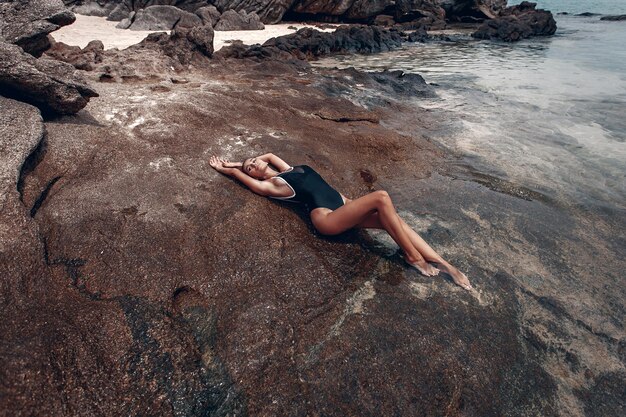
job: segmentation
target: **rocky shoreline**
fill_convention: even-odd
[[[342,51],[374,52],[429,38],[421,24],[408,31],[374,25],[353,25],[325,35],[308,29],[255,46],[236,44],[215,53],[212,24],[173,27],[172,34],[155,34],[125,50],[106,50],[97,40],[83,49],[52,42],[42,50],[42,36],[7,37],[17,26],[3,27],[0,45],[0,107],[3,168],[0,227],[0,364],[0,409],[11,415],[406,415],[495,416],[563,415],[563,386],[589,408],[603,410],[602,391],[618,397],[620,374],[588,374],[589,387],[569,385],[545,364],[554,359],[539,329],[528,325],[529,298],[566,318],[569,311],[552,299],[525,292],[506,274],[487,276],[476,266],[471,271],[482,291],[465,292],[444,279],[423,278],[406,267],[397,253],[390,253],[367,234],[354,231],[332,239],[315,235],[304,213],[257,196],[213,171],[207,161],[214,152],[235,159],[271,150],[289,161],[312,164],[348,196],[437,176],[441,165],[452,158],[423,134],[438,122],[438,114],[406,104],[437,93],[419,76],[393,72],[372,73],[311,67],[306,59]],[[258,15],[265,21],[290,13],[306,14],[317,2],[301,2],[291,10],[282,2],[269,2]],[[451,231],[436,222],[427,237],[442,245],[452,245]],[[324,8],[323,16],[356,16],[360,1],[346,11]],[[558,366],[580,367],[578,356],[561,352]],[[45,2],[50,16],[66,15],[60,2]],[[100,2],[102,10],[126,8],[131,2]],[[40,3],[22,1],[36,16],[42,17]],[[518,11],[503,17],[509,29]],[[619,348],[607,331],[607,346]],[[4,16],[12,3],[1,3]],[[535,8],[521,5],[519,14]]]

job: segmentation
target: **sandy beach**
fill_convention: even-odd
[[[103,42],[105,49],[123,49],[138,43],[151,33],[160,31],[138,31],[115,28],[118,22],[108,21],[105,17],[87,16],[76,14],[76,20],[72,25],[66,26],[52,33],[52,37],[57,41],[83,48],[91,41],[98,39]],[[286,35],[305,27],[312,27],[321,31],[332,31],[332,29],[320,29],[314,26],[295,23],[284,23],[273,25],[266,25],[264,30],[242,31],[215,31],[214,45],[215,51],[235,40],[240,40],[249,45],[263,43],[271,38]]]

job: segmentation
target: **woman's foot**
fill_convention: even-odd
[[[434,276],[438,275],[439,271],[440,270],[427,262],[423,259],[421,261],[413,262],[406,260],[407,263],[418,270],[421,273],[426,276]]]
[[[440,263],[439,262],[438,266],[440,270],[447,274],[451,276],[454,282],[461,287],[467,290],[471,290],[473,288],[467,276],[456,268],[448,264]]]

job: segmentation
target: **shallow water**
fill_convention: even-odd
[[[468,37],[461,37],[454,40],[412,45],[388,53],[366,56],[342,56],[320,61],[320,66],[351,66],[368,70],[400,70],[422,74],[428,83],[435,84],[439,97],[431,100],[420,99],[415,105],[439,109],[449,114],[439,130],[431,132],[433,138],[458,153],[473,170],[528,188],[562,204],[622,211],[626,208],[626,48],[626,25],[621,22],[603,22],[597,17],[558,16],[559,31],[555,37],[533,39],[513,44],[473,40]]]
[[[600,378],[614,376],[618,387],[625,379],[626,371],[620,346],[626,338],[626,287],[624,283],[626,248],[626,22],[601,22],[598,17],[557,16],[558,35],[511,44],[457,37],[452,40],[410,45],[392,52],[367,56],[350,55],[321,60],[316,65],[360,68],[366,70],[400,70],[421,74],[437,93],[437,98],[417,98],[410,104],[430,110],[440,123],[413,129],[389,120],[391,127],[410,134],[419,131],[458,156],[428,179],[397,178],[392,172],[380,174],[379,186],[389,190],[402,216],[446,259],[467,273],[482,299],[498,299],[503,291],[493,283],[504,281],[515,294],[520,310],[520,334],[537,338],[544,368],[555,379],[560,416],[583,416],[592,407],[583,391],[595,392],[596,380],[587,378],[585,368]],[[392,252],[398,248],[388,239],[375,235],[381,246]],[[578,361],[571,367],[559,352],[566,352]],[[619,403],[619,393],[606,391],[602,395]],[[446,285],[440,282],[432,291],[441,291]],[[611,404],[609,416],[619,409]]]

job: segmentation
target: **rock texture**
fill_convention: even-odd
[[[506,6],[506,0],[345,0],[339,1],[317,0],[208,0],[209,4],[214,6],[221,13],[232,10],[237,12],[256,13],[263,23],[270,24],[280,22],[286,15],[288,19],[356,22],[371,23],[380,14],[392,15],[398,23],[413,22],[416,28],[420,23],[443,28],[445,21],[460,21],[479,22],[487,18],[495,18]],[[129,12],[157,4],[167,4],[192,12],[207,4],[193,0],[143,0],[139,1],[121,0],[98,0],[98,3],[87,3],[80,5],[72,0],[65,0],[74,5],[75,10],[86,10],[89,4],[93,4],[94,13],[99,14],[105,9],[110,10],[112,4],[116,4],[108,19],[119,21],[126,18]]]
[[[246,30],[260,30],[264,29],[264,25],[260,20],[259,16],[255,12],[247,13],[243,10],[237,12],[233,10],[228,10],[221,14],[218,22],[214,26],[215,30],[225,31]]]
[[[403,38],[399,31],[383,29],[373,26],[363,26],[354,25],[340,27],[334,32],[328,33],[309,28],[304,28],[291,35],[271,39],[265,42],[262,46],[256,45],[249,47],[241,45],[234,45],[220,50],[220,56],[245,58],[268,58],[279,59],[284,58],[311,59],[325,55],[342,52],[367,53],[386,51],[401,45]]]
[[[604,16],[600,18],[600,20],[607,21],[621,21],[626,20],[626,15],[611,15],[607,16]]]
[[[510,7],[501,12],[500,17],[484,22],[472,36],[481,39],[498,39],[509,42],[516,41],[534,36],[546,36],[553,35],[556,31],[556,23],[551,12],[544,10],[535,10],[536,4],[524,1],[520,5]]]
[[[196,26],[200,26],[202,23],[201,19],[196,15],[173,6],[162,5],[148,6],[144,9],[139,9],[132,18],[132,22],[129,28],[132,30],[170,30],[176,27],[185,28],[190,28]]]
[[[260,18],[263,23],[270,24],[278,23],[282,18],[284,14],[288,11],[294,2],[294,0],[209,0],[208,2],[216,7],[222,13],[226,12],[227,10],[244,11],[248,13],[256,13]]]
[[[35,56],[40,56],[50,45],[47,35],[61,27],[73,23],[75,19],[73,13],[69,11],[61,0],[8,0],[0,2],[0,40],[18,45],[25,51]]]
[[[72,66],[55,60],[42,58],[37,59],[27,54],[15,45],[0,42],[0,94],[33,104],[46,113],[59,114],[73,114],[85,107],[91,97],[99,96],[76,72]]]
[[[624,292],[619,257],[585,241],[591,223],[573,225],[565,212],[507,194],[445,171],[459,162],[430,141],[430,133],[450,114],[414,105],[436,91],[419,76],[394,72],[373,73],[315,68],[293,59],[292,46],[306,45],[306,39],[274,40],[271,46],[292,60],[208,58],[199,48],[208,47],[213,28],[205,27],[175,30],[172,35],[157,34],[124,51],[103,51],[94,43],[84,53],[92,68],[83,75],[98,83],[101,96],[79,114],[42,123],[35,107],[0,98],[1,187],[0,200],[0,409],[9,415],[331,415],[567,416],[618,415],[623,404]],[[437,249],[469,273],[478,291],[468,292],[455,287],[446,277],[425,278],[406,266],[394,245],[376,232],[354,231],[332,238],[317,235],[302,210],[261,197],[209,168],[208,157],[215,153],[233,160],[272,150],[289,162],[311,164],[344,194],[354,198],[374,189],[388,189],[401,213]],[[393,40],[398,32],[374,28],[355,31],[369,49],[379,37]],[[86,65],[78,52],[58,44],[50,52]],[[607,241],[620,253],[622,240],[605,224]]]
[[[207,6],[199,8],[195,11],[196,15],[200,17],[203,25],[211,25],[213,28],[219,20],[221,15],[215,6]]]

